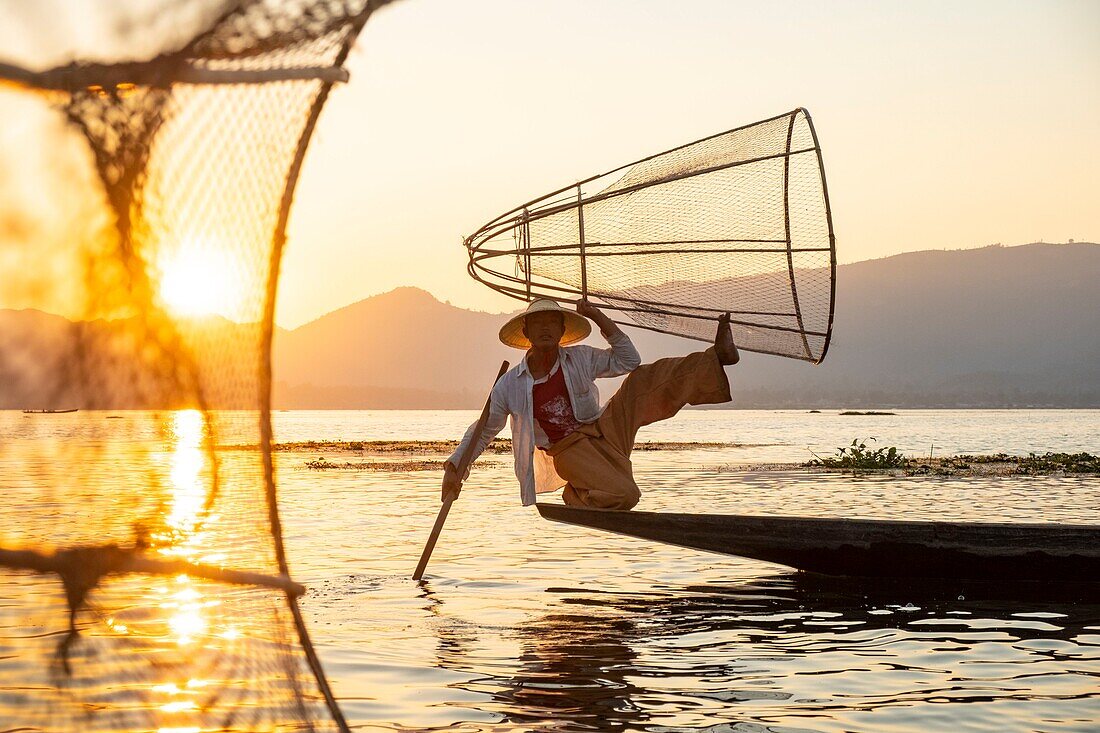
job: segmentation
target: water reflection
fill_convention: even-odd
[[[169,546],[163,548],[163,552],[175,551],[175,554],[186,555],[188,551],[186,546],[193,537],[209,494],[203,475],[207,462],[207,457],[203,449],[204,417],[198,410],[181,410],[172,414],[171,433],[172,437],[170,478],[171,505],[164,522],[175,534],[158,538]]]
[[[205,417],[199,410],[181,410],[171,413],[168,433],[171,437],[168,504],[163,519],[163,530],[153,535],[153,546],[160,554],[194,560],[199,553],[203,543],[202,520],[210,492],[206,472],[208,460],[204,447]],[[173,578],[159,578],[154,584],[152,601],[167,613],[167,629],[177,646],[186,646],[206,632],[208,624],[203,612],[204,600],[191,579],[184,575]]]
[[[495,695],[496,706],[511,722],[529,724],[564,719],[598,729],[612,729],[644,720],[648,716],[636,700],[646,692],[630,680],[638,673],[638,655],[627,640],[637,636],[638,631],[633,621],[625,618],[613,618],[576,614],[554,614],[546,617],[523,629],[519,636],[522,651],[519,658],[520,672],[509,679],[500,681],[503,690]]]
[[[79,416],[80,434],[57,433],[66,450],[47,452],[38,433],[5,442],[0,471],[12,483],[1,529],[5,543],[73,552],[74,560],[56,575],[0,571],[0,730],[270,730],[321,712],[293,628],[284,592],[182,575],[145,574],[164,561],[184,561],[268,574],[276,573],[259,452],[239,451],[220,457],[213,451],[215,427],[224,432],[226,421],[257,426],[255,415],[220,416],[193,410],[128,415],[124,420],[109,420],[101,412]],[[141,429],[121,430],[131,422]],[[138,572],[123,570],[132,562]]]
[[[1050,587],[1023,588],[971,583],[963,586],[875,583],[782,573],[738,583],[655,588],[650,592],[601,592],[590,587],[547,587],[547,604],[559,609],[515,627],[508,638],[519,646],[512,660],[504,656],[497,629],[448,618],[447,602],[428,588],[429,610],[438,618],[436,664],[443,669],[466,673],[467,681],[452,685],[482,698],[472,706],[523,729],[688,731],[707,730],[785,731],[834,730],[837,723],[856,726],[870,708],[876,711],[875,730],[912,730],[914,706],[966,704],[1013,700],[1036,707],[1054,703],[1085,715],[1100,702],[1094,666],[1100,655],[1100,600],[1089,586],[1067,587],[1052,599]],[[831,722],[822,729],[814,721],[827,709]]]
[[[469,671],[473,677],[457,686],[465,690],[488,696],[490,702],[478,706],[479,710],[491,713],[519,726],[531,726],[553,722],[590,726],[595,730],[613,729],[639,719],[639,709],[631,700],[644,692],[627,678],[635,671],[635,653],[623,640],[636,633],[630,620],[567,614],[549,615],[519,629],[515,639],[517,650],[505,656],[500,640],[486,641],[477,627],[448,616],[444,603],[427,582],[421,582],[422,597],[428,601],[426,609],[436,620],[436,663],[441,669]],[[513,662],[503,665],[485,661],[486,647],[493,647],[492,655],[502,658],[514,657]]]
[[[195,562],[210,562],[212,558],[202,554],[210,542],[207,511],[212,493],[211,454],[206,450],[208,425],[204,414],[197,410],[181,410],[171,413],[168,433],[171,438],[168,483],[168,505],[164,511],[162,531],[153,534],[153,548],[162,555],[178,557]],[[213,612],[221,602],[205,598],[195,581],[185,574],[170,578],[157,578],[152,581],[148,600],[165,613],[163,641],[176,646],[184,654],[191,653],[188,648],[200,642],[209,643]],[[151,705],[174,721],[170,728],[158,728],[163,732],[192,730],[199,732],[202,712],[197,700],[207,681],[186,676],[169,682],[172,672],[168,671],[151,686]]]

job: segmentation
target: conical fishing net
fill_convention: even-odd
[[[730,311],[739,348],[820,363],[827,350],[832,324],[835,265],[834,239],[820,148],[808,112],[800,110],[700,140],[593,177],[520,206],[490,222],[466,240],[472,276],[499,291],[519,299],[550,298],[563,301],[587,296],[618,310],[620,322],[700,340],[713,340],[717,316]]]
[[[345,79],[342,63],[377,0],[191,0],[142,4],[117,28],[125,40],[115,57],[40,70],[2,64],[3,101],[18,111],[5,134],[0,185],[0,408],[0,459],[0,729],[49,731],[346,729],[306,633],[284,550],[271,448],[270,357],[278,270],[292,193],[315,122],[334,82]],[[40,143],[22,142],[18,133],[34,130]],[[154,46],[140,59],[127,55]]]

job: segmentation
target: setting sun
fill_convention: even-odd
[[[224,315],[235,308],[238,297],[227,259],[223,254],[209,249],[194,248],[175,252],[163,265],[159,288],[160,296],[167,308],[178,315],[191,316]]]

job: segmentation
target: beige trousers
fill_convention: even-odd
[[[640,491],[633,477],[630,456],[637,432],[641,427],[674,416],[684,405],[717,404],[731,400],[729,383],[713,348],[682,357],[668,358],[640,366],[628,376],[596,422],[585,425],[548,449],[558,475],[567,481],[562,498],[567,505],[593,508],[626,510],[633,508],[640,500]]]

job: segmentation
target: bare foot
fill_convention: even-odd
[[[714,342],[715,350],[719,360],[722,365],[733,365],[739,363],[739,353],[733,340],[730,322],[730,313],[726,312],[718,318],[718,326]]]

